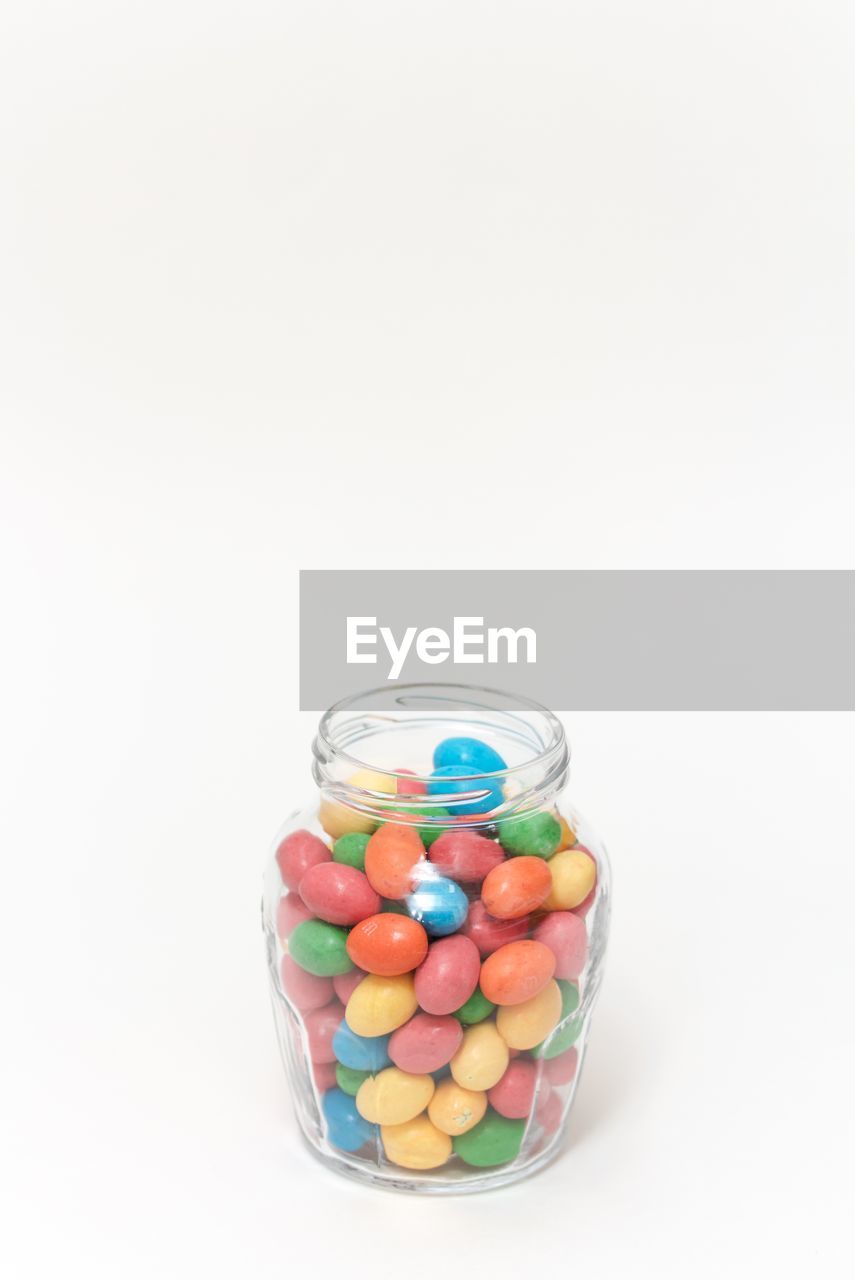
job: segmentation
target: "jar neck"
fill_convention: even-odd
[[[325,798],[374,819],[411,815],[422,826],[447,824],[449,815],[463,826],[483,827],[509,815],[553,806],[569,777],[569,752],[563,727],[554,715],[541,705],[497,691],[471,686],[422,684],[377,689],[337,703],[322,717],[313,746],[313,775]],[[455,775],[453,791],[433,777],[433,750],[439,742],[452,737],[474,738],[489,744],[508,767],[489,772]]]

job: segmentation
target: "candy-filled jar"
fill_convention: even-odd
[[[344,1174],[394,1188],[432,1193],[476,1191],[514,1181],[549,1162],[559,1151],[578,1082],[600,979],[609,922],[609,867],[603,843],[565,797],[570,759],[562,724],[546,707],[497,691],[461,686],[424,684],[382,688],[338,703],[322,717],[314,744],[315,799],[278,832],[266,874],[263,913],[275,1023],[300,1127],[309,1147],[323,1162]]]

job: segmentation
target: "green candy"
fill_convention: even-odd
[[[534,856],[546,859],[551,858],[557,850],[561,840],[561,828],[557,819],[549,812],[541,812],[508,819],[499,824],[499,839],[502,846],[511,856]]]
[[[553,1059],[568,1049],[577,1041],[582,1028],[582,1020],[570,1017],[578,1008],[580,1001],[578,985],[569,981],[558,979],[558,985],[561,991],[562,1007],[560,1020],[555,1031],[545,1040],[531,1050],[533,1058]]]
[[[334,842],[332,855],[335,862],[351,866],[364,872],[365,852],[370,836],[364,833],[352,832],[344,835]]]
[[[495,1005],[484,996],[479,985],[474,992],[462,1006],[452,1013],[464,1026],[472,1025],[482,1021],[495,1009]]]
[[[381,899],[381,913],[388,913],[408,916],[409,912],[403,902],[390,899]]]
[[[520,1119],[508,1119],[489,1108],[483,1119],[469,1131],[453,1138],[453,1150],[467,1165],[484,1168],[507,1163],[518,1155],[527,1121]]]
[[[355,1096],[364,1080],[370,1077],[372,1073],[366,1070],[359,1070],[348,1067],[341,1063],[336,1063],[336,1078],[338,1086],[343,1092],[351,1096]]]
[[[300,967],[313,975],[329,977],[346,973],[354,967],[346,950],[347,931],[318,919],[310,919],[299,924],[289,938],[288,949],[291,956]]]

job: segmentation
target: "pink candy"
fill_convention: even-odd
[[[324,842],[307,830],[299,829],[284,838],[277,849],[275,857],[284,883],[289,890],[297,890],[301,880],[309,868],[320,863],[332,861],[331,852]]]
[[[530,925],[529,917],[512,920],[498,920],[489,914],[481,901],[476,901],[471,903],[467,919],[461,931],[462,935],[473,941],[477,947],[482,957],[486,957],[505,944],[527,938]]]
[[[575,1046],[552,1059],[548,1059],[543,1062],[543,1075],[553,1086],[560,1086],[570,1083],[575,1077],[578,1066],[578,1052]]]
[[[329,978],[312,975],[300,967],[287,953],[282,958],[280,966],[280,977],[283,990],[295,1006],[303,1013],[322,1008],[333,999],[334,994],[333,981]]]
[[[437,940],[430,945],[427,957],[415,971],[415,994],[421,1008],[428,1013],[438,1015],[450,1014],[466,1002],[473,993],[478,983],[480,968],[480,959],[477,946],[468,938],[458,934]]]
[[[403,1071],[414,1074],[426,1074],[439,1070],[449,1062],[459,1047],[463,1037],[463,1028],[456,1018],[449,1016],[436,1016],[425,1013],[417,1013],[412,1019],[392,1034],[388,1048],[389,1055],[395,1065]]]
[[[366,975],[365,970],[355,967],[346,973],[333,977],[332,981],[336,996],[345,1006],[355,989]]]
[[[569,911],[552,911],[536,927],[533,935],[534,939],[546,945],[556,957],[555,978],[570,980],[576,980],[583,971],[587,957],[587,930],[583,919],[578,915]]]
[[[366,917],[379,913],[381,904],[379,896],[371,886],[364,873],[351,866],[330,861],[324,861],[311,866],[304,874],[299,885],[300,896],[314,915],[320,919],[332,924],[342,926],[354,925]]]
[[[276,929],[277,935],[281,940],[286,940],[297,926],[304,921],[312,918],[312,913],[304,903],[297,892],[290,892],[281,896],[277,905],[276,918]]]
[[[313,1063],[333,1063],[336,1057],[332,1047],[333,1037],[344,1016],[344,1007],[336,1002],[323,1008],[314,1010],[306,1015],[304,1020],[308,1040],[310,1057]]]
[[[529,1059],[518,1058],[510,1062],[504,1074],[497,1084],[488,1090],[487,1094],[490,1105],[500,1114],[510,1119],[524,1119],[530,1114],[537,1081],[537,1065]]]
[[[429,853],[430,861],[441,870],[443,874],[461,883],[481,883],[488,873],[505,862],[504,851],[497,843],[471,830],[452,830],[443,833],[431,845]]]

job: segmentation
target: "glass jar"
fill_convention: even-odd
[[[430,1193],[477,1191],[515,1181],[549,1162],[559,1151],[576,1089],[601,974],[609,920],[609,870],[605,847],[565,797],[570,757],[561,721],[541,705],[494,690],[455,685],[422,684],[383,688],[338,703],[323,715],[314,744],[315,799],[289,819],[276,837],[266,874],[263,917],[276,1030],[301,1130],[311,1151],[328,1166],[348,1176],[388,1187]]]

